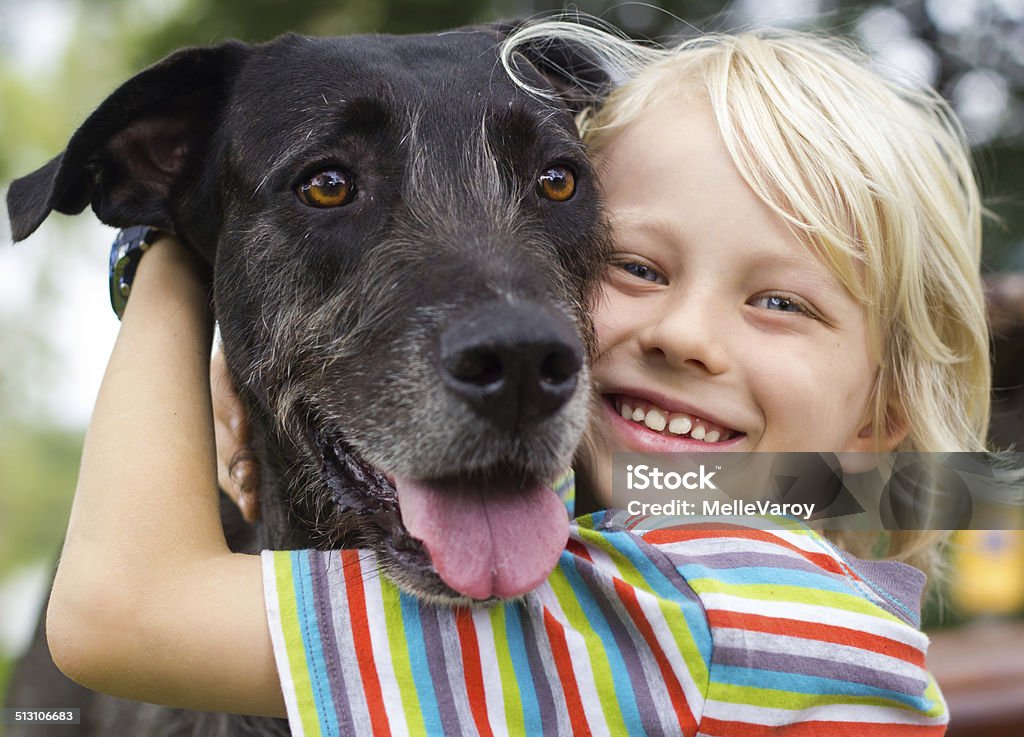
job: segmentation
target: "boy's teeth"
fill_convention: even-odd
[[[702,420],[680,413],[669,413],[663,410],[653,407],[646,409],[642,406],[634,406],[626,401],[622,401],[619,408],[620,415],[625,419],[644,424],[648,428],[656,432],[662,432],[667,431],[672,434],[680,436],[688,435],[694,440],[702,440],[706,443],[715,443],[724,437],[728,438],[729,434],[725,430],[712,429]]]
[[[692,422],[688,417],[682,416],[676,416],[671,419],[668,426],[669,432],[680,435],[688,433],[692,427]]]
[[[644,424],[651,429],[660,432],[665,429],[667,421],[665,415],[661,412],[655,409],[651,409],[646,413],[646,417],[644,419]]]

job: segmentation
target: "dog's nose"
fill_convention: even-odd
[[[526,427],[551,415],[564,405],[573,394],[583,362],[583,348],[572,321],[532,302],[517,303],[495,302],[450,325],[442,334],[440,340],[440,374],[447,387],[467,402],[481,415],[506,430]]]

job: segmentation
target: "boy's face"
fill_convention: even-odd
[[[865,309],[745,183],[725,149],[708,104],[682,95],[653,106],[609,142],[604,151],[603,182],[616,250],[594,315],[600,351],[592,372],[601,401],[591,425],[583,466],[595,493],[606,504],[610,499],[611,454],[618,452],[773,451],[869,451],[873,446],[868,407],[877,365],[871,359]]]

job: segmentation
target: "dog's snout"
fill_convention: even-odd
[[[526,427],[554,414],[568,401],[576,388],[578,375],[583,363],[583,348],[572,323],[567,319],[534,303],[511,304],[492,303],[453,323],[442,334],[440,340],[440,375],[446,386],[483,416],[501,428],[508,430]]]

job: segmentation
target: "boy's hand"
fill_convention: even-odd
[[[245,411],[236,393],[227,368],[223,353],[218,349],[211,359],[211,389],[217,450],[218,482],[222,490],[235,502],[247,522],[254,523],[259,520],[259,467],[256,459],[249,448],[249,428]]]

